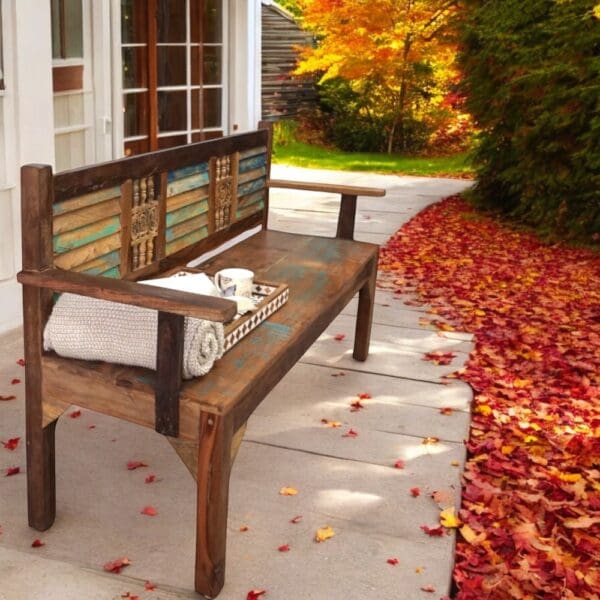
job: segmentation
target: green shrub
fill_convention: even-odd
[[[273,141],[274,145],[281,146],[287,145],[296,141],[297,141],[297,133],[298,125],[296,121],[289,119],[274,122],[273,127]]]
[[[592,11],[597,0],[505,0],[492,2],[481,0],[466,0],[463,12],[461,61],[464,72],[464,89],[468,98],[467,105],[480,131],[478,144],[474,157],[478,180],[474,195],[479,203],[497,209],[549,233],[600,242],[600,23]]]

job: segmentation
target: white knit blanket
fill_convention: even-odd
[[[57,301],[44,331],[44,348],[62,356],[88,360],[97,360],[156,369],[157,329],[158,311],[78,295],[63,293]],[[223,323],[185,317],[183,377],[187,379],[206,374],[223,354],[224,336]]]

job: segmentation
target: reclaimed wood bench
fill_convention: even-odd
[[[71,403],[154,429],[167,437],[197,481],[196,591],[210,598],[217,596],[224,583],[229,480],[233,459],[248,417],[357,292],[359,299],[353,357],[363,362],[368,354],[378,255],[378,246],[352,241],[357,195],[382,196],[386,192],[376,189],[270,181],[270,132],[261,130],[54,174],[49,166],[29,165],[22,167],[22,270],[18,277],[23,286],[25,356],[28,501],[29,525],[42,532],[51,526],[55,517],[55,476],[54,437],[56,421]],[[236,304],[228,300],[140,284],[135,281],[171,272],[247,231],[252,235],[202,264],[210,272],[237,265],[253,270],[257,279],[288,284],[289,301],[222,357],[206,376],[182,381],[183,326],[185,316],[227,322],[236,314]],[[158,310],[157,370],[66,358],[43,350],[43,330],[51,312],[54,293],[68,292]],[[336,238],[326,238],[267,230],[268,189],[275,186],[341,193],[341,205]]]

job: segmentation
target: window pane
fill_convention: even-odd
[[[214,84],[221,84],[221,60],[222,48],[219,46],[204,46],[203,51],[203,84],[207,85]]]
[[[122,60],[123,70],[123,89],[138,88],[143,88],[147,87],[147,47],[126,47],[122,49],[123,62]]]
[[[157,39],[158,43],[182,43],[186,42],[186,0],[158,0],[157,5]]]
[[[192,129],[202,129],[203,125],[201,121],[201,117],[202,113],[201,109],[202,105],[201,90],[199,89],[194,89],[191,93],[191,109],[192,125]]]
[[[221,127],[221,96],[222,92],[221,88],[214,88],[212,89],[203,89],[203,115],[204,121],[203,126],[204,128],[213,127]]]
[[[123,44],[134,43],[147,43],[147,37],[146,0],[121,0],[121,35]]]
[[[186,48],[179,46],[159,46],[157,49],[157,67],[158,87],[163,86],[186,85]]]
[[[190,23],[191,43],[202,43],[201,35],[202,23],[201,0],[190,0]]]
[[[61,51],[60,18],[60,0],[51,0],[51,23],[52,45],[52,57],[56,59],[62,58]]]
[[[187,91],[176,91],[172,92],[158,91],[158,126],[160,132],[177,131],[187,130],[187,110],[186,101]]]
[[[124,130],[126,138],[135,136],[148,134],[148,95],[145,91],[141,93],[132,93],[124,95]]]
[[[203,27],[203,42],[206,43],[222,42],[222,0],[205,0],[204,4]]]
[[[82,11],[82,5],[81,0],[63,0],[64,4],[64,16],[65,38],[64,58],[83,57],[83,34]]]
[[[2,33],[2,15],[1,0],[0,2],[0,89],[4,89],[4,83],[3,66]]]

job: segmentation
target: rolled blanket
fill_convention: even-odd
[[[53,350],[61,356],[89,360],[97,360],[156,369],[157,326],[158,312],[154,310],[72,294],[63,293],[56,303],[44,331],[44,350]],[[223,354],[224,344],[224,332],[222,323],[185,317],[183,377],[187,379],[206,374]]]

